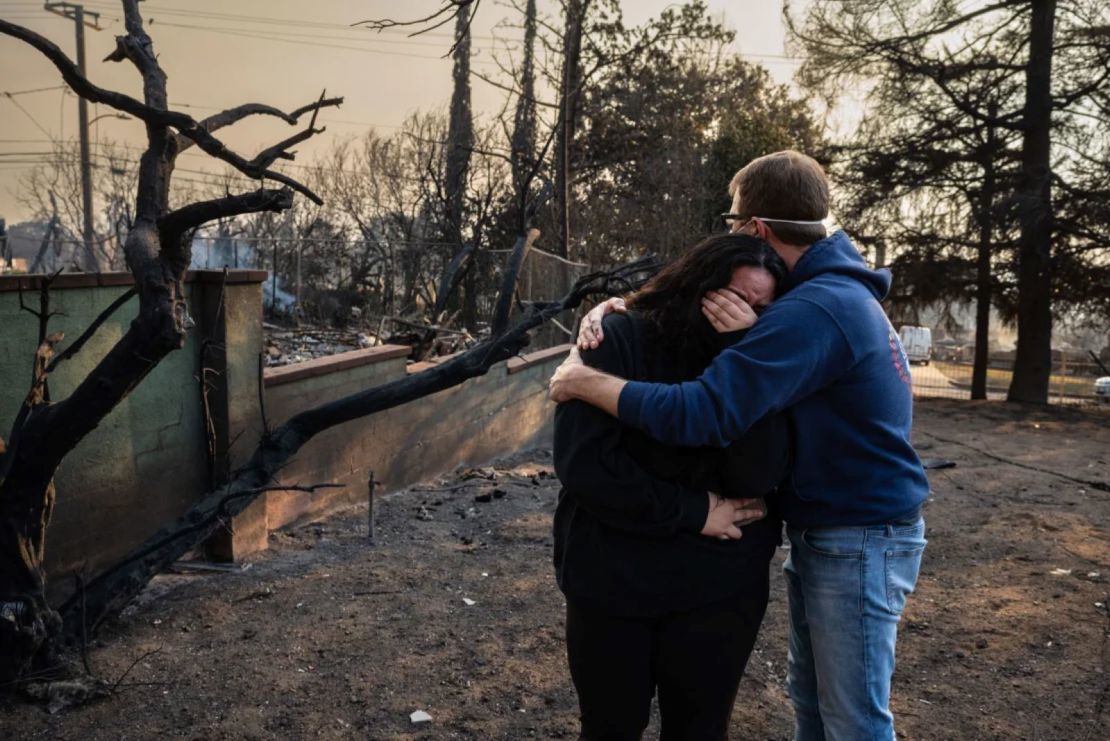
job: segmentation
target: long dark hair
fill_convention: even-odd
[[[776,287],[782,283],[787,271],[785,263],[765,241],[757,237],[743,234],[724,234],[710,237],[685,252],[658,273],[638,291],[628,298],[627,305],[644,317],[648,331],[648,338],[654,348],[661,349],[676,360],[684,377],[695,377],[709,364],[720,348],[716,332],[701,312],[701,299],[708,291],[721,289],[729,284],[734,270],[742,266],[764,268],[775,279]]]

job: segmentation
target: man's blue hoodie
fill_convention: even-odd
[[[871,271],[846,234],[839,231],[809,247],[786,278],[786,295],[774,302],[742,340],[721,353],[697,380],[673,385],[629,382],[619,397],[619,418],[665,443],[693,446],[708,445],[723,446],[740,438],[753,423],[769,413],[790,408],[796,431],[796,449],[792,477],[781,490],[783,516],[792,527],[861,526],[899,521],[916,513],[928,495],[928,481],[911,443],[912,383],[907,359],[898,336],[879,303],[891,287],[889,271]]]

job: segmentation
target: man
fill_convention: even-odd
[[[784,296],[771,305],[742,341],[724,351],[697,381],[671,385],[629,382],[583,366],[575,350],[550,381],[554,401],[581,399],[668,444],[726,446],[766,414],[789,408],[797,434],[793,472],[778,494],[792,549],[785,567],[790,611],[788,688],[796,713],[796,739],[894,739],[889,697],[898,622],[907,597],[915,586],[925,541],[920,508],[928,494],[928,482],[910,442],[912,391],[907,358],[879,302],[890,288],[889,272],[871,271],[843,231],[824,236],[829,200],[827,178],[816,160],[789,150],[755,159],[733,177],[731,229],[765,238],[789,266]],[[737,297],[719,293],[706,298],[705,311],[711,321],[752,310]],[[601,342],[596,313],[583,340]]]

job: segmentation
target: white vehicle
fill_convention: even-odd
[[[932,356],[932,343],[931,330],[926,327],[902,326],[899,333],[902,344],[910,364],[917,363],[928,365]]]
[[[1096,397],[1104,401],[1110,402],[1110,375],[1096,380],[1095,385],[1095,393]]]

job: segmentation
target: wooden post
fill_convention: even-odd
[[[374,546],[375,534],[375,506],[374,501],[376,486],[375,476],[372,470],[369,475],[368,486],[368,543]]]

